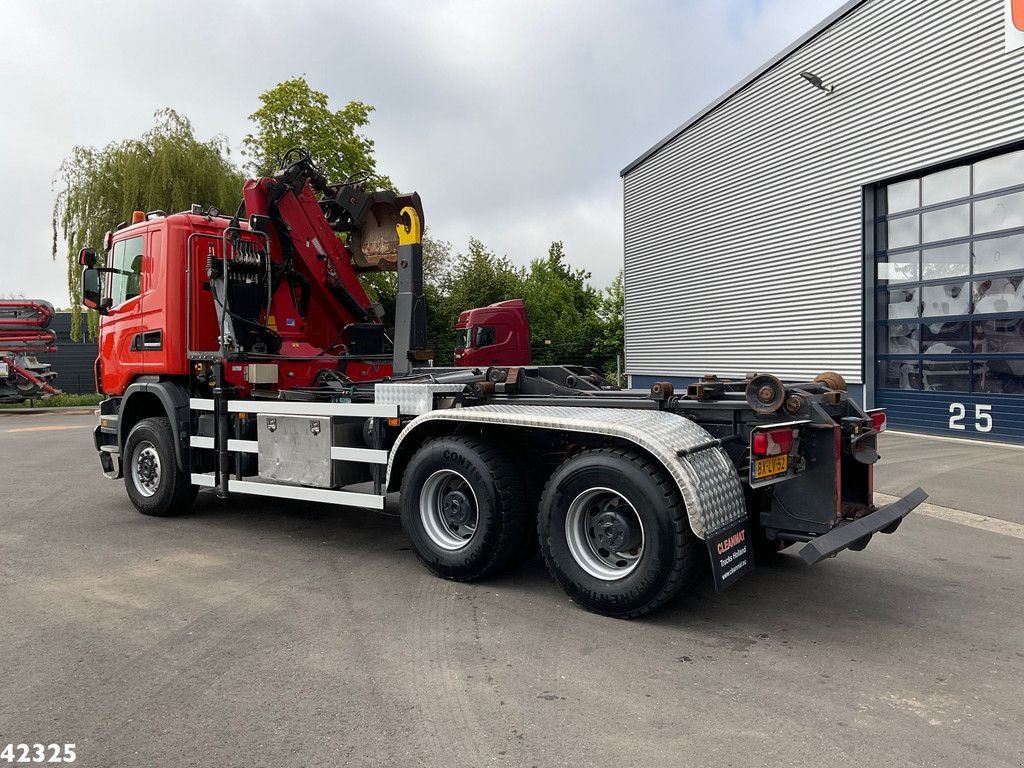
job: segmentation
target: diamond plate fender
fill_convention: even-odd
[[[394,461],[403,443],[423,433],[419,428],[427,422],[443,421],[506,425],[534,429],[548,429],[604,435],[627,440],[650,454],[662,464],[676,483],[684,501],[692,530],[700,538],[746,516],[743,488],[734,465],[721,448],[708,448],[680,458],[676,452],[707,444],[714,437],[697,424],[682,416],[660,411],[581,407],[491,404],[433,411],[417,416],[400,434],[391,452],[387,470],[387,487],[391,490]]]

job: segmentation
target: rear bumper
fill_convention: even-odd
[[[919,487],[905,496],[858,519],[845,523],[805,544],[798,552],[806,564],[812,565],[845,549],[851,548],[862,549],[874,533],[879,532],[888,534],[895,532],[904,517],[928,498],[928,494]]]

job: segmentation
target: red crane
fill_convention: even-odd
[[[40,300],[1,300],[0,305],[0,402],[20,402],[34,396],[60,394],[59,390],[51,382],[56,376],[48,364],[39,363],[35,355],[56,352],[55,333],[48,327],[54,316],[53,306],[48,302]]]

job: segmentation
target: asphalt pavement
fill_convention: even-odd
[[[879,450],[883,457],[877,467],[875,479],[876,490],[896,495],[918,486],[923,487],[944,506],[1024,524],[1024,446],[988,443],[959,439],[892,433],[884,433]]]
[[[80,766],[737,766],[1021,766],[1024,762],[1022,682],[1024,667],[1024,528],[1010,521],[1002,534],[924,514],[910,516],[895,536],[878,536],[868,548],[807,568],[791,553],[718,596],[708,582],[648,619],[628,622],[594,616],[575,607],[551,581],[538,560],[486,584],[466,585],[438,580],[417,564],[393,515],[244,497],[224,503],[205,492],[187,517],[148,519],[132,510],[121,483],[102,478],[89,434],[93,416],[56,415],[0,418],[0,742],[75,743]],[[932,503],[1019,520],[1021,451],[1005,449],[988,462],[934,464]],[[949,448],[887,435],[882,447],[892,464],[878,473],[879,489],[894,492],[923,483],[915,456],[937,463]]]

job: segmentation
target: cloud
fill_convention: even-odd
[[[488,2],[262,3],[142,3],[117,1],[102,4],[7,2],[0,11],[0,102],[6,107],[0,130],[7,177],[0,191],[5,237],[0,253],[0,293],[18,291],[67,304],[63,265],[49,262],[51,181],[57,166],[76,144],[100,145],[147,130],[155,110],[170,105],[191,118],[200,137],[223,133],[238,148],[260,92],[297,73],[330,95],[335,106],[356,98],[377,107],[369,133],[376,142],[379,167],[404,189],[421,192],[431,233],[462,248],[471,235],[520,264],[545,253],[550,240],[564,240],[571,261],[593,271],[595,284],[607,284],[622,264],[621,168],[837,7],[840,1],[784,0],[691,0],[627,3],[591,0]]]

